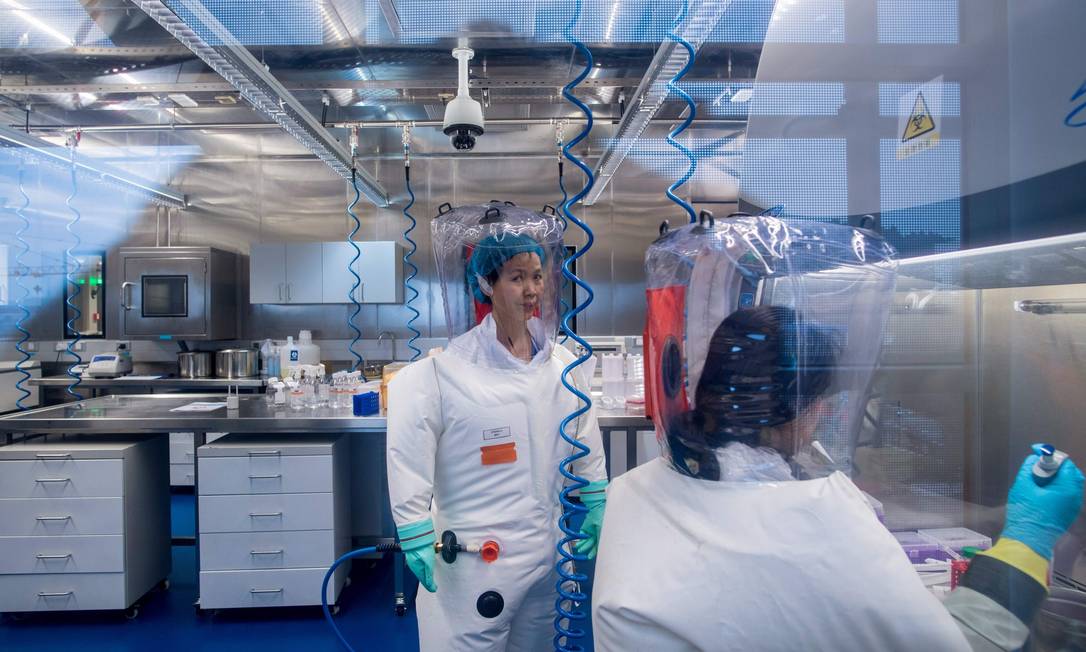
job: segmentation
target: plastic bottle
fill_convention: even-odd
[[[310,330],[300,330],[297,346],[299,353],[298,361],[300,364],[315,365],[320,365],[320,350],[319,346],[313,343]]]
[[[266,380],[272,375],[271,370],[273,350],[273,345],[270,339],[265,339],[259,349],[261,372],[260,370],[261,378]]]
[[[280,347],[280,362],[282,375],[287,377],[289,368],[300,364],[298,347],[295,345],[293,336],[288,336],[286,344]]]

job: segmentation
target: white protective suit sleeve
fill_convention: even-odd
[[[607,480],[606,459],[604,454],[602,438],[598,423],[597,410],[594,402],[588,412],[582,416],[578,425],[576,436],[578,440],[590,448],[590,454],[573,463],[573,473],[591,482]],[[576,356],[562,345],[555,345],[556,356],[561,362],[563,366],[567,366],[576,360]],[[586,394],[590,394],[590,384],[585,381],[580,366],[574,370],[573,377],[575,387]]]
[[[405,367],[390,382],[388,392],[386,464],[392,515],[398,527],[430,517],[437,447],[443,428],[443,418],[434,358],[425,358]]]

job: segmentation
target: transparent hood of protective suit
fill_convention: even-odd
[[[559,328],[562,256],[564,252],[560,224],[555,216],[518,207],[508,202],[491,202],[487,204],[449,208],[446,204],[431,224],[433,246],[442,295],[451,348],[459,350],[484,366],[502,368],[519,366],[516,358],[501,339],[525,333],[531,338],[529,350],[533,363],[551,350]]]
[[[663,453],[678,472],[709,480],[783,480],[782,461],[796,479],[822,477],[839,470],[849,473],[869,387],[878,358],[896,275],[893,248],[875,233],[842,225],[788,221],[762,216],[684,226],[660,236],[646,254],[647,290],[646,391]]]

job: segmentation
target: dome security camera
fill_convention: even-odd
[[[458,60],[459,82],[457,96],[447,104],[443,125],[443,133],[451,137],[452,146],[457,150],[466,151],[474,148],[477,137],[484,134],[484,118],[481,104],[470,97],[468,89],[468,61],[475,55],[471,49],[464,47],[457,47],[451,54]]]

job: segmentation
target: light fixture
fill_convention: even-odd
[[[389,205],[388,193],[367,170],[356,168],[350,152],[327,131],[320,123],[218,19],[200,0],[173,0],[170,4],[184,10],[184,20],[163,0],[131,0],[134,4],[229,83],[258,111],[272,118],[278,125],[343,179],[356,179],[364,195],[376,205],[383,207]]]
[[[593,205],[603,193],[608,184],[625,158],[669,95],[668,81],[687,64],[687,50],[669,39],[661,44],[629,103],[615,131],[616,137],[611,139],[598,161],[594,171],[597,181],[582,202],[587,206]],[[675,29],[676,33],[693,46],[694,55],[715,29],[726,9],[731,4],[730,0],[696,0],[689,3],[685,21]]]
[[[118,187],[128,193],[142,197],[158,205],[180,208],[184,208],[188,205],[185,196],[172,191],[77,153],[72,156],[62,144],[64,135],[57,136],[60,142],[54,144],[45,139],[29,135],[21,131],[0,125],[0,147],[10,147],[34,157],[38,161],[69,169],[73,162],[78,172],[88,178]]]
[[[187,108],[195,108],[199,106],[197,102],[187,95],[182,93],[176,94],[168,94],[168,98],[180,107]]]
[[[614,0],[611,9],[603,40],[606,41],[611,41],[620,3],[620,0]]]
[[[33,15],[29,9],[14,0],[3,0],[4,4],[12,8],[14,14],[25,22],[54,38],[69,46],[73,46],[74,42],[70,37],[42,21]]]
[[[740,88],[734,93],[730,99],[730,103],[747,103],[752,97],[753,93],[753,89],[748,87],[749,88]]]

